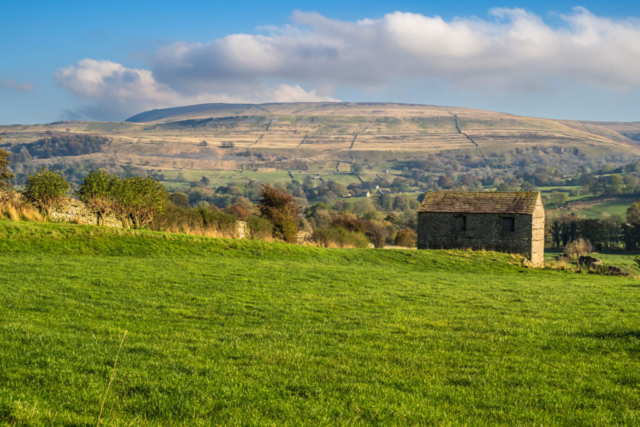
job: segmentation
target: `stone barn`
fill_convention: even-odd
[[[542,266],[544,255],[544,231],[545,213],[539,192],[464,192],[443,191],[427,193],[418,212],[418,249],[482,249],[521,254],[529,258],[533,266]]]

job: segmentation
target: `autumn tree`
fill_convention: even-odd
[[[286,191],[274,187],[269,184],[265,184],[262,188],[260,195],[261,197],[258,207],[261,215],[269,220],[273,225],[273,231],[274,237],[280,238],[289,243],[295,243],[297,239],[298,228],[297,223],[297,218],[300,211],[293,200],[293,196]]]

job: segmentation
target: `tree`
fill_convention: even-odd
[[[65,200],[65,195],[71,186],[64,177],[53,171],[48,170],[44,168],[34,174],[29,176],[23,190],[23,196],[45,215],[50,214],[51,210],[59,207],[63,205]]]
[[[183,193],[178,192],[171,194],[169,197],[169,201],[175,205],[175,206],[186,209],[190,208],[189,198]]]
[[[567,193],[563,192],[553,191],[551,195],[551,199],[552,203],[559,207],[564,206],[568,199],[568,197]]]
[[[451,188],[453,184],[452,179],[445,175],[441,175],[439,179],[438,180],[438,186],[442,188],[447,189]]]
[[[97,215],[97,225],[104,225],[104,218],[115,209],[116,201],[114,193],[114,186],[119,177],[113,176],[104,171],[93,171],[85,177],[76,194],[83,203],[92,211]]]
[[[297,239],[298,228],[296,220],[300,211],[293,200],[293,196],[286,191],[274,187],[269,184],[265,184],[262,188],[260,195],[261,197],[258,207],[262,216],[268,219],[274,226],[273,231],[274,237],[280,238],[289,243],[295,243]]]
[[[374,245],[375,248],[384,248],[385,243],[388,235],[388,230],[386,226],[382,222],[373,220],[367,223],[367,230],[366,234]]]
[[[354,163],[352,164],[351,165],[351,173],[352,173],[356,175],[360,175],[362,172],[364,168],[364,167],[362,164]]]
[[[628,194],[632,194],[637,192],[640,185],[640,182],[636,176],[632,175],[625,175],[623,179],[624,179],[625,192]]]
[[[9,191],[12,187],[11,179],[15,176],[9,171],[9,161],[8,159],[9,153],[3,150],[0,150],[0,192]]]
[[[116,212],[125,225],[129,225],[134,228],[141,228],[151,223],[154,217],[162,212],[168,200],[168,192],[164,186],[150,177],[134,177],[121,180],[113,181],[113,189],[116,201]]]
[[[635,225],[640,225],[640,200],[639,200],[635,202],[627,209],[626,216],[628,222]]]
[[[609,185],[606,191],[607,195],[618,195],[624,192],[625,185],[623,177],[619,174],[612,174],[609,178]]]

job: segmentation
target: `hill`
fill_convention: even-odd
[[[19,164],[17,182],[24,182],[28,171],[44,165],[54,165],[79,179],[83,170],[99,167],[123,174],[152,173],[173,188],[189,188],[192,181],[180,178],[188,176],[207,177],[218,185],[241,181],[285,181],[323,174],[325,178],[345,185],[378,179],[412,179],[412,169],[418,169],[424,183],[431,174],[436,180],[440,175],[474,171],[476,178],[520,176],[525,165],[532,171],[541,166],[557,168],[560,174],[573,174],[580,164],[597,171],[605,162],[619,166],[640,159],[640,146],[632,124],[581,122],[532,118],[480,110],[422,105],[379,103],[282,103],[278,104],[206,104],[145,112],[118,123],[70,121],[41,125],[0,126],[1,146],[14,153],[13,162]],[[349,171],[355,162],[367,167],[357,176]]]
[[[499,425],[637,425],[640,377],[637,287],[630,279],[521,268],[510,256],[491,252],[378,250],[332,250],[250,241],[236,241],[62,224],[0,223],[0,367],[0,425],[95,425],[123,333],[128,330],[102,416],[108,423],[134,425],[316,425],[320,424],[401,425],[450,424]]]

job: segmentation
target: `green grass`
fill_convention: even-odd
[[[640,269],[635,261],[634,262],[635,257],[640,255],[640,252],[628,251],[608,251],[606,252],[594,253],[589,255],[601,260],[606,264],[616,266],[628,270],[630,269],[632,274],[640,275]],[[548,250],[545,254],[545,261],[553,260],[562,251],[557,250],[550,251]]]
[[[629,207],[636,199],[624,199],[622,200],[618,200],[597,204],[590,207],[586,209],[581,210],[580,213],[584,215],[588,218],[592,218],[596,219],[601,217],[603,213],[607,213],[616,216],[624,216],[626,212]]]
[[[635,279],[527,269],[515,265],[511,256],[487,252],[382,250],[331,250],[253,241],[237,241],[67,225],[0,222],[0,424],[95,426],[122,334],[128,331],[105,407],[103,425],[561,425],[637,425],[640,421],[640,286]]]

